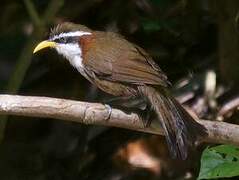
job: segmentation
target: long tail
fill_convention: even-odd
[[[194,120],[188,113],[179,103],[176,99],[171,96],[168,92],[163,89],[159,91],[154,88],[150,86],[141,86],[139,88],[142,93],[148,100],[154,110],[160,121],[162,127],[163,127],[168,145],[170,153],[174,158],[177,157],[183,159],[187,159],[188,147],[193,145],[196,140],[203,137],[207,135],[207,132],[205,128]]]

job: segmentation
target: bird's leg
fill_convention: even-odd
[[[106,120],[109,120],[111,116],[112,111],[112,107],[110,105],[106,104],[104,104],[107,110],[108,115],[107,116]]]
[[[144,128],[149,127],[150,124],[152,120],[152,114],[154,113],[152,109],[146,102],[144,98],[140,97],[115,97],[105,101],[108,106],[109,103],[111,108],[112,107],[123,110],[124,112],[129,113],[133,112],[139,115],[140,119],[142,120]]]
[[[137,97],[132,97],[129,96],[125,97],[116,97],[108,99],[104,101],[105,104],[109,104],[113,107],[127,110],[136,109],[145,110],[146,106],[147,106],[145,100],[141,98]]]

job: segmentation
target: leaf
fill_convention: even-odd
[[[211,179],[227,177],[239,176],[239,148],[234,146],[228,145],[222,145],[210,148],[206,148],[203,153],[201,159],[201,164],[200,171],[198,179]]]
[[[239,157],[239,147],[234,146],[230,145],[222,145],[218,146],[211,148],[213,149],[219,153],[222,153],[234,156],[235,157]]]

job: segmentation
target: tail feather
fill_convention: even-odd
[[[188,151],[188,147],[193,145],[196,140],[200,137],[207,135],[206,129],[201,125],[195,121],[181,105],[168,93],[165,90],[161,89],[159,93],[155,88],[147,86],[141,87],[141,91],[143,95],[147,97],[149,102],[154,110],[160,121],[161,125],[164,130],[170,153],[173,157],[177,157],[182,159],[186,159]]]

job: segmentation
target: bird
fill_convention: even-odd
[[[77,24],[70,22],[63,22],[54,27],[51,31],[48,39],[43,41],[36,45],[33,54],[45,48],[52,48],[56,50],[58,54],[62,55],[77,71],[89,81],[103,91],[113,96],[112,103],[120,104],[121,107],[136,109],[140,112],[145,112],[146,114],[153,114],[163,129],[170,154],[173,158],[186,159],[188,155],[189,149],[199,139],[207,136],[207,131],[204,126],[198,123],[171,94],[169,90],[170,83],[166,75],[159,66],[145,50],[139,46],[129,41],[124,37],[118,33],[107,31],[101,31],[93,30],[83,25]],[[144,127],[148,126],[149,119],[147,115],[143,121],[146,122]]]

